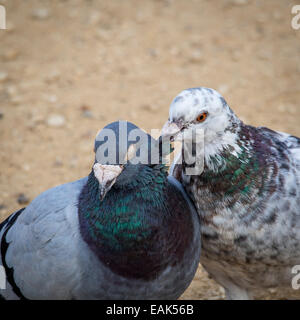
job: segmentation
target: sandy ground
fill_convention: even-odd
[[[127,119],[146,129],[160,128],[167,118],[170,101],[183,89],[198,86],[205,86],[217,89],[224,95],[228,103],[245,122],[254,125],[263,125],[300,136],[300,30],[296,31],[291,28],[291,8],[295,1],[281,0],[256,1],[252,0],[146,1],[46,0],[40,1],[0,0],[7,10],[7,30],[0,30],[0,219],[25,205],[18,202],[30,200],[46,189],[87,175],[93,162],[93,140],[98,130],[108,123],[118,119]],[[199,267],[195,279],[182,298],[187,299],[224,299],[224,291]]]

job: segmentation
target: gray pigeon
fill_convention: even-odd
[[[168,176],[166,167],[160,163],[154,164],[132,163],[138,153],[132,153],[132,147],[139,143],[129,139],[129,134],[136,126],[128,122],[128,130],[125,134],[125,141],[128,145],[128,151],[117,152],[118,157],[133,155],[126,164],[105,164],[105,154],[97,153],[97,149],[105,143],[97,138],[95,144],[96,160],[92,170],[88,177],[47,190],[36,198],[25,208],[13,214],[0,225],[0,261],[6,273],[6,290],[0,290],[0,297],[7,299],[176,299],[183,293],[194,277],[200,259],[200,229],[199,220],[196,210],[179,183],[173,178]],[[112,130],[117,138],[114,144],[108,147],[120,144],[118,126],[115,122],[107,127]],[[145,142],[149,143],[153,140],[149,135]]]
[[[243,123],[230,108],[222,96],[213,89],[199,87],[182,91],[172,102],[169,112],[169,118],[162,130],[162,136],[182,140],[185,133],[190,135],[197,129],[203,132],[204,149],[192,143],[197,155],[204,158],[202,171],[195,175],[187,174],[187,169],[192,165],[185,162],[183,154],[174,164],[170,174],[178,179],[194,202],[200,215],[202,242],[201,264],[215,280],[225,288],[227,299],[251,299],[257,293],[265,292],[269,288],[277,288],[300,297],[300,293],[292,289],[292,280],[296,276],[294,266],[300,264],[300,139],[288,134],[274,131],[264,127],[254,127]]]

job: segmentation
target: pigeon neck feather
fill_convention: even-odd
[[[130,166],[121,173],[115,184],[107,194],[102,202],[99,198],[99,184],[93,173],[90,174],[87,184],[83,189],[79,198],[79,214],[80,230],[84,240],[100,260],[115,273],[129,278],[142,279],[148,280],[157,276],[164,264],[164,259],[168,259],[166,252],[162,252],[160,240],[155,230],[168,228],[164,221],[171,213],[164,209],[166,180],[167,176],[166,172],[158,167],[150,172],[148,166],[139,167],[140,174],[135,179],[133,173],[136,169]],[[147,254],[155,249],[152,256]],[[157,216],[157,212],[162,213]]]

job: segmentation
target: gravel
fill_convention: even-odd
[[[20,193],[17,198],[17,202],[22,205],[24,204],[28,204],[30,200],[24,193]]]
[[[66,121],[64,116],[59,114],[53,114],[48,117],[47,122],[48,126],[53,127],[62,127],[64,126]]]

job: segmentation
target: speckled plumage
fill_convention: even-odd
[[[7,273],[7,288],[0,291],[1,297],[8,299],[176,299],[182,294],[194,277],[200,258],[200,241],[199,220],[196,210],[179,183],[173,177],[168,177],[166,169],[163,165],[140,165],[127,164],[105,197],[101,201],[99,183],[92,170],[88,177],[47,190],[32,201],[27,208],[13,214],[0,225],[1,262]]]
[[[184,173],[186,164],[174,164],[172,173],[182,184],[195,203],[201,219],[202,249],[201,263],[213,278],[224,287],[228,298],[237,299],[249,299],[258,291],[274,287],[280,290],[292,290],[291,281],[293,276],[292,267],[300,264],[300,139],[296,137],[262,127],[255,128],[244,124],[231,110],[222,96],[212,89],[204,88],[194,88],[182,92],[171,104],[169,122],[178,122],[180,118],[186,129],[200,128],[204,130],[204,171],[198,176],[188,176]],[[208,113],[206,121],[190,125],[195,116],[204,111]]]

